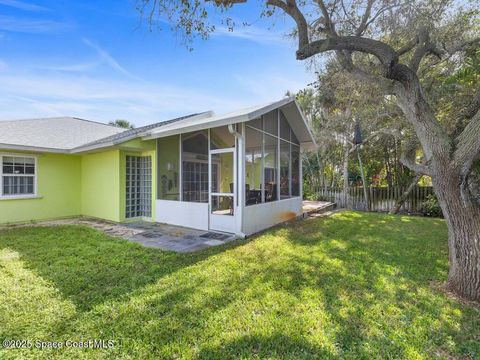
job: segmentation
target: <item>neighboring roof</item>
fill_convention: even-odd
[[[135,138],[153,139],[188,132],[249,121],[257,118],[275,109],[279,109],[283,112],[300,143],[306,146],[310,146],[315,144],[313,137],[297,102],[293,96],[279,101],[247,108],[221,115],[216,115],[212,112],[193,114],[133,129],[125,129],[113,126],[72,117],[66,117],[9,121],[0,121],[0,149],[8,149],[71,153],[79,153],[114,146]]]
[[[27,149],[44,149],[45,151],[60,152],[65,152],[78,146],[109,136],[127,131],[126,130],[115,126],[72,117],[57,117],[55,118],[49,118],[31,119],[8,121],[0,121],[0,148]]]

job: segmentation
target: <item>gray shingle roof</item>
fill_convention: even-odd
[[[49,118],[31,119],[8,121],[0,121],[0,144],[4,144],[17,146],[34,147],[57,150],[69,150],[87,143],[106,137],[124,132],[127,130],[114,126],[72,117],[57,117],[55,118]]]
[[[95,147],[110,144],[118,144],[129,140],[135,138],[140,134],[152,129],[176,122],[178,122],[198,115],[200,115],[196,113],[180,117],[173,119],[160,122],[132,129],[127,130],[120,133],[114,134],[82,145],[78,148],[82,148]]]
[[[117,144],[128,140],[137,137],[137,135],[158,127],[176,122],[198,115],[199,114],[194,114],[152,124],[134,129],[126,129],[114,126],[73,117],[64,117],[48,118],[30,119],[7,121],[0,121],[0,148],[10,148],[19,149],[24,147],[27,149],[41,149],[47,151],[69,152],[86,147],[102,147],[102,145]]]

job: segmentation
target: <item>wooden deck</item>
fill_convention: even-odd
[[[303,217],[315,216],[316,215],[322,214],[326,212],[334,210],[336,206],[336,204],[332,202],[303,200]]]

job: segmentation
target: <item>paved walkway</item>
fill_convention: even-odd
[[[120,237],[130,241],[138,243],[148,247],[156,248],[183,253],[188,253],[227,243],[238,238],[233,234],[199,230],[171,225],[141,221],[129,223],[124,223],[120,224],[98,219],[86,218],[61,219],[60,220],[39,222],[34,226],[70,225],[85,225],[113,236]],[[303,201],[303,218],[310,217],[324,216],[335,208],[335,204],[329,202],[315,201]]]
[[[213,246],[222,245],[237,238],[234,234],[230,234],[208,231],[198,230],[165,224],[142,222],[137,222],[125,225],[130,228],[143,231],[127,239],[140,243],[145,246],[152,247],[184,253],[192,252],[204,249]]]
[[[136,222],[120,224],[89,218],[80,218],[76,219],[67,219],[52,221],[47,221],[36,224],[41,226],[62,225],[85,225],[113,236],[121,237],[127,240],[141,244],[148,247],[157,248],[164,250],[186,253],[192,252],[215,246],[221,245],[236,239],[236,235],[209,231],[197,230],[178,226],[140,221]]]

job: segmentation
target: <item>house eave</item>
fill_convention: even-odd
[[[66,154],[70,153],[70,150],[66,149],[51,148],[45,147],[29,146],[25,145],[11,144],[0,143],[0,151],[6,151],[4,150],[13,151],[31,152],[50,153],[55,153]]]
[[[306,144],[311,142],[316,146],[315,140],[297,101],[293,97],[286,98],[253,111],[238,115],[234,114],[231,116],[221,117],[217,119],[215,116],[205,118],[203,122],[199,123],[197,118],[192,118],[187,122],[183,122],[178,124],[174,123],[160,128],[149,131],[142,135],[142,140],[147,140],[160,138],[189,132],[202,130],[210,128],[251,121],[275,109],[286,109],[291,105],[295,108],[296,116],[301,125],[303,136],[302,141]]]

